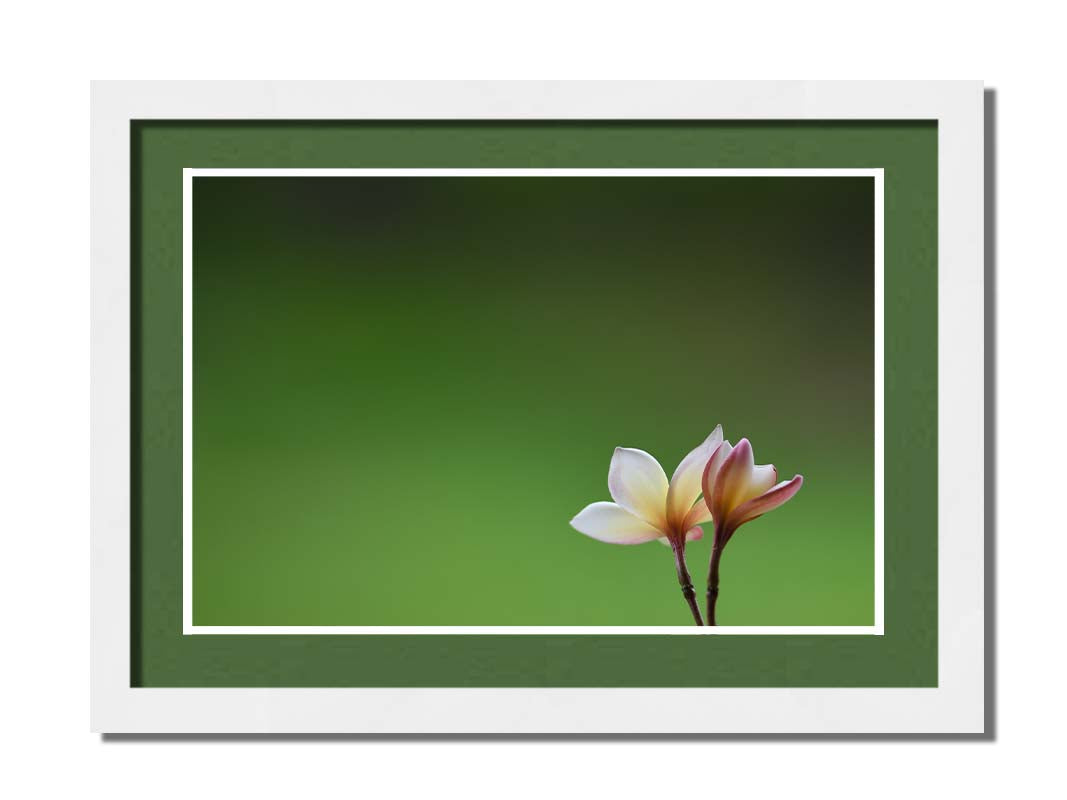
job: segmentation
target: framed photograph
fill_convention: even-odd
[[[973,82],[591,83],[105,82],[92,84],[92,729],[104,732],[648,734],[849,733],[980,734],[984,729],[982,84]]]

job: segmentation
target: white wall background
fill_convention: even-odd
[[[1064,449],[1065,260],[1063,26],[1051,3],[819,2],[731,3],[615,2],[279,3],[188,0],[177,5],[122,2],[13,4],[4,14],[0,61],[3,90],[0,289],[0,543],[0,599],[5,624],[0,783],[7,797],[282,797],[330,795],[468,797],[671,797],[920,797],[1054,792],[1063,752],[1064,677],[1063,646],[1065,538],[1059,455]],[[664,78],[978,78],[997,90],[997,352],[998,706],[993,742],[336,742],[105,742],[87,731],[88,341],[88,82],[88,78]]]

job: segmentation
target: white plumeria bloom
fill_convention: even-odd
[[[700,539],[704,533],[700,525],[713,519],[707,505],[701,498],[701,481],[705,466],[723,442],[722,428],[718,425],[711,434],[682,460],[669,481],[657,460],[647,452],[638,449],[617,447],[609,465],[608,486],[613,502],[602,501],[589,504],[573,518],[570,524],[581,533],[601,541],[616,544],[632,545],[658,540],[677,549],[684,547],[684,542]]]
[[[721,443],[707,462],[703,472],[701,484],[704,501],[716,524],[716,543],[724,544],[738,527],[784,504],[798,492],[803,482],[802,475],[796,475],[790,481],[777,482],[778,474],[774,465],[755,465],[751,443],[744,437],[734,447],[727,441]]]

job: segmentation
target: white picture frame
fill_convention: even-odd
[[[705,734],[982,733],[985,727],[983,409],[983,88],[980,82],[97,82],[92,85],[91,118],[91,571],[91,727],[109,733],[310,733]],[[149,119],[649,119],[936,120],[938,127],[938,403],[938,682],[936,688],[627,689],[225,688],[139,689],[130,686],[130,121]]]

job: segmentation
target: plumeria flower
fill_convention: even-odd
[[[784,504],[798,492],[803,482],[803,476],[797,475],[790,480],[779,483],[777,469],[772,465],[755,465],[752,447],[746,437],[733,447],[728,440],[721,443],[707,463],[703,471],[701,484],[705,503],[716,524],[716,529],[725,531],[727,539],[740,526]]]
[[[702,475],[706,464],[723,442],[721,426],[717,426],[711,434],[682,460],[669,481],[657,460],[647,452],[631,448],[616,448],[609,467],[608,486],[613,502],[602,501],[589,504],[573,518],[570,524],[581,533],[603,542],[631,545],[657,540],[669,545],[674,551],[679,578],[688,602],[693,589],[684,562],[684,543],[703,537],[701,524],[710,521],[712,517],[707,505],[700,499]],[[702,624],[694,600],[691,607],[698,624]]]
[[[721,443],[706,464],[701,481],[703,500],[715,522],[715,533],[713,541],[707,592],[707,616],[709,625],[715,625],[715,604],[718,594],[719,566],[722,550],[739,527],[782,505],[796,495],[803,483],[803,476],[797,475],[788,481],[779,482],[776,468],[772,465],[755,465],[751,443],[744,437],[734,447],[727,440]]]
[[[706,463],[723,443],[721,426],[717,426],[707,439],[682,460],[669,482],[663,469],[655,458],[643,450],[619,447],[615,449],[609,468],[608,479],[609,493],[615,502],[596,502],[587,506],[572,519],[570,524],[581,533],[604,542],[629,545],[640,544],[658,539],[669,544],[679,544],[701,538],[703,532],[699,525],[713,518],[706,504],[700,500],[701,479]]]

